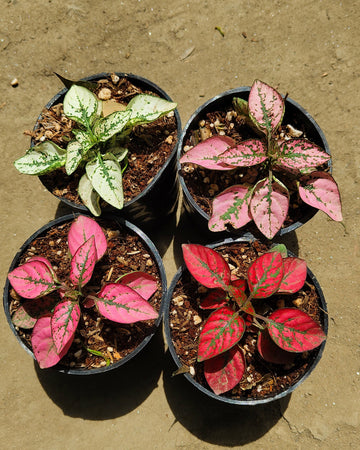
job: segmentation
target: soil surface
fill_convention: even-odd
[[[0,432],[2,446],[7,449],[113,448],[194,449],[227,448],[275,449],[360,448],[360,388],[359,305],[360,251],[359,239],[360,219],[358,120],[360,83],[359,70],[359,3],[352,0],[327,1],[263,0],[245,2],[205,0],[163,2],[159,0],[110,1],[78,0],[63,2],[56,0],[2,0],[0,23],[0,127],[2,136],[1,153],[1,278],[4,284],[9,266],[17,250],[30,235],[54,217],[68,212],[43,186],[38,178],[19,174],[12,164],[30,147],[30,137],[23,132],[32,129],[44,105],[63,87],[53,71],[73,80],[101,72],[128,72],[148,78],[165,90],[178,105],[183,126],[196,108],[212,97],[231,88],[250,85],[257,78],[273,86],[299,103],[314,117],[324,132],[332,154],[333,173],[342,194],[344,225],[334,222],[321,212],[294,233],[282,238],[292,251],[304,258],[322,286],[329,312],[329,335],[322,358],[315,370],[291,396],[273,404],[247,409],[221,406],[199,394],[182,375],[170,377],[176,367],[167,353],[161,333],[128,365],[103,376],[89,377],[66,376],[50,370],[41,371],[16,341],[3,314],[1,320],[2,363],[0,368],[2,417]],[[169,283],[181,261],[181,242],[204,243],[205,238],[179,210],[177,217],[149,232],[164,257]]]

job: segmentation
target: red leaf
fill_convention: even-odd
[[[156,292],[157,288],[157,283],[156,278],[151,275],[144,272],[137,271],[125,275],[121,277],[119,281],[120,283],[128,286],[134,290],[146,300],[149,300],[154,293]]]
[[[341,201],[338,187],[332,176],[326,172],[322,172],[318,171],[304,176],[300,179],[299,192],[301,199],[306,203],[313,207],[323,211],[331,218],[336,221],[343,221],[341,210]]]
[[[201,332],[199,341],[198,354],[198,362],[203,361],[214,357],[228,350],[236,344],[241,338],[245,329],[245,324],[244,319],[228,307],[223,307],[211,313]]]
[[[247,299],[247,296],[245,292],[247,287],[247,283],[245,279],[236,279],[238,280],[233,280],[230,287],[229,288],[229,294],[233,297],[235,301],[240,307],[244,304]]]
[[[189,271],[196,280],[204,286],[210,288],[216,288],[220,287],[226,290],[226,287],[230,284],[231,276],[230,270],[228,264],[222,256],[210,248],[196,244],[183,244],[182,246],[184,261]]]
[[[271,135],[275,129],[279,126],[282,120],[285,108],[284,101],[282,97],[275,89],[259,80],[255,80],[250,91],[248,102],[250,117],[261,130],[266,131],[268,135]]]
[[[280,252],[268,252],[256,259],[251,265],[248,270],[248,284],[253,297],[254,298],[266,298],[277,292],[282,280],[284,271],[283,266],[283,260]]]
[[[51,327],[53,340],[56,348],[57,353],[61,353],[68,344],[68,342],[73,340],[75,332],[79,322],[80,318],[80,309],[79,304],[75,302],[70,300],[66,300],[57,304],[51,319]]]
[[[213,290],[201,301],[200,308],[203,309],[216,309],[227,304],[228,301],[227,294],[223,289],[218,288]]]
[[[267,328],[259,333],[257,343],[257,347],[260,354],[265,361],[276,364],[291,364],[294,360],[295,354],[284,350],[279,347],[270,337],[269,333]]]
[[[302,352],[311,350],[317,347],[326,339],[326,335],[318,324],[309,316],[306,313],[294,308],[282,308],[272,313],[268,318],[268,328],[270,336],[281,349],[291,352]]]
[[[259,164],[267,159],[266,148],[263,142],[259,140],[255,139],[249,139],[242,142],[236,146],[228,149],[220,155],[220,160],[225,166],[234,168],[235,167],[248,167]]]
[[[25,329],[29,329],[33,328],[38,318],[45,314],[49,314],[56,303],[56,299],[49,296],[45,296],[40,298],[27,301],[22,304],[15,312],[12,317],[12,321],[14,325]]]
[[[238,384],[242,378],[245,371],[245,367],[246,365],[244,356],[242,350],[236,346],[226,352],[218,356],[205,361],[204,364],[204,375],[210,387],[214,392],[215,394],[219,395],[230,390]]]
[[[91,236],[88,240],[79,247],[75,253],[71,261],[70,280],[73,284],[75,286],[81,289],[91,278],[92,276],[97,258],[94,236]]]
[[[180,159],[180,163],[194,163],[208,169],[217,170],[232,170],[232,167],[227,167],[223,165],[219,157],[225,150],[236,145],[235,141],[229,137],[216,135],[198,144],[183,155]]]
[[[272,239],[280,229],[284,222],[288,212],[289,204],[289,193],[285,185],[283,184],[273,176],[273,182],[270,183],[269,179],[265,179],[261,180],[255,185],[250,203],[250,211],[253,219],[257,227],[267,238]]]
[[[96,249],[97,259],[98,260],[102,257],[105,252],[107,248],[107,244],[106,237],[100,226],[96,221],[88,217],[80,215],[72,224],[69,230],[68,237],[68,242],[69,248],[71,255],[74,255],[80,246],[85,242],[92,236],[94,236]]]
[[[305,261],[299,258],[293,257],[288,257],[283,259],[284,269],[284,275],[279,288],[278,293],[294,293],[300,290],[303,286],[305,282],[307,274],[307,266]]]

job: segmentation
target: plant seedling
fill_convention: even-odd
[[[306,279],[307,269],[305,261],[295,257],[286,256],[282,248],[277,247],[257,258],[248,269],[246,279],[234,279],[226,260],[214,250],[197,244],[187,244],[182,246],[185,263],[192,276],[201,284],[211,290],[199,305],[203,309],[214,310],[209,316],[201,330],[199,339],[197,360],[204,363],[205,377],[211,389],[218,395],[230,390],[240,382],[244,375],[246,368],[245,355],[240,343],[246,329],[258,327],[257,350],[264,360],[277,364],[286,364],[293,360],[294,354],[309,351],[319,346],[326,338],[324,331],[308,314],[298,309],[286,307],[277,309],[266,317],[256,312],[256,306],[264,299],[268,298],[276,293],[291,294],[301,289]]]
[[[53,267],[47,258],[40,256],[34,256],[8,274],[8,278],[15,291],[22,297],[26,299],[13,315],[12,320],[15,326],[27,329],[32,329],[31,342],[34,355],[41,368],[47,368],[55,365],[66,355],[73,341],[81,316],[81,307],[87,308],[96,307],[99,313],[105,318],[118,323],[130,323],[157,318],[158,314],[148,302],[157,289],[156,279],[147,273],[139,272],[133,272],[125,275],[116,283],[105,284],[98,293],[87,291],[85,295],[83,289],[92,277],[96,262],[100,260],[107,250],[106,236],[100,226],[91,218],[84,216],[79,216],[71,225],[68,235],[68,244],[71,257],[71,266],[68,280],[59,280]]]
[[[259,175],[254,185],[246,184],[234,185],[226,189],[213,199],[212,212],[208,226],[211,231],[223,231],[230,225],[237,230],[252,220],[263,235],[269,239],[273,238],[282,226],[288,214],[290,193],[297,189],[301,200],[313,207],[322,210],[335,221],[342,221],[340,194],[337,185],[332,176],[320,168],[330,160],[330,156],[320,147],[306,139],[298,137],[287,139],[279,132],[285,109],[285,101],[274,88],[256,79],[251,88],[248,101],[234,97],[233,104],[238,114],[255,130],[258,137],[244,140],[238,144],[228,136],[215,135],[196,145],[181,157],[180,163],[194,163],[207,169],[226,171],[239,167],[257,167]]]
[[[79,182],[78,193],[85,206],[97,217],[102,213],[99,204],[100,197],[115,208],[122,209],[124,201],[122,182],[122,175],[127,167],[128,143],[130,134],[134,127],[152,122],[174,110],[177,105],[162,98],[146,94],[137,95],[131,100],[123,111],[117,111],[103,118],[103,103],[92,92],[83,86],[73,84],[65,96],[63,106],[65,115],[70,119],[76,122],[78,127],[72,130],[75,138],[68,143],[66,150],[61,148],[51,141],[44,141],[29,149],[24,156],[15,161],[15,167],[22,173],[32,175],[42,175],[64,166],[67,175],[73,174],[78,168],[84,172]]]

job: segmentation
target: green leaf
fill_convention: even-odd
[[[81,86],[73,85],[69,90],[65,96],[63,106],[65,115],[69,118],[89,128],[96,117],[100,116],[99,105],[101,106],[101,103],[94,94],[87,89]]]
[[[96,159],[89,162],[86,166],[86,173],[93,187],[102,198],[108,203],[118,209],[122,209],[124,200],[123,196],[122,179],[122,175],[121,168],[115,157],[111,154],[107,154],[103,158],[99,153]]]
[[[130,110],[131,114],[130,119],[132,126],[148,123],[153,121],[159,118],[173,110],[177,107],[177,104],[152,95],[145,94],[141,94],[136,96],[131,100],[127,106],[127,110]]]
[[[16,160],[14,164],[17,170],[22,173],[32,175],[42,175],[65,165],[66,157],[66,151],[50,141],[45,141],[32,148],[29,149],[24,156]]]
[[[94,216],[101,216],[101,209],[99,204],[100,198],[99,194],[95,190],[92,185],[87,175],[85,173],[81,178],[79,182],[78,188],[78,192],[81,199],[84,204],[90,211]]]
[[[121,132],[125,128],[129,121],[131,116],[130,111],[116,111],[108,116],[96,122],[93,130],[95,135],[101,143],[106,141],[116,134]]]

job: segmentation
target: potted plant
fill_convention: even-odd
[[[184,373],[187,379],[205,394],[220,401],[241,405],[254,405],[275,400],[289,394],[307,377],[320,359],[325,343],[328,322],[325,301],[320,287],[304,261],[288,254],[285,246],[281,244],[272,248],[258,241],[247,241],[244,237],[236,240],[229,239],[208,247],[195,244],[183,244],[183,254],[186,266],[179,269],[168,291],[164,314],[165,332],[170,351],[178,367],[177,373]]]
[[[67,87],[55,96],[46,106],[39,118],[32,133],[32,146],[24,156],[15,161],[15,167],[22,173],[39,176],[44,185],[55,195],[72,207],[83,212],[89,210],[94,216],[99,216],[102,208],[122,210],[122,215],[148,222],[156,215],[162,216],[172,211],[177,200],[178,193],[175,163],[177,136],[181,128],[180,119],[176,107],[165,92],[149,81],[133,75],[119,74],[98,74],[76,83],[62,79]]]
[[[149,341],[161,321],[162,301],[166,291],[166,277],[160,256],[149,238],[135,226],[123,220],[103,219],[96,220],[84,215],[69,215],[51,222],[28,239],[15,257],[10,268],[4,291],[4,309],[11,328],[23,347],[34,356],[42,369],[55,366],[61,371],[73,374],[92,374],[120,366],[138,353]]]
[[[211,100],[204,105],[191,117],[182,134],[179,147],[180,180],[184,193],[186,209],[200,216],[200,223],[207,221],[209,230],[215,232],[242,229],[252,220],[258,230],[268,239],[296,228],[307,220],[319,209],[336,221],[342,220],[339,190],[330,173],[330,153],[323,134],[313,119],[298,105],[287,97],[283,98],[276,90],[265,83],[256,79],[251,88],[242,88],[230,91]]]

